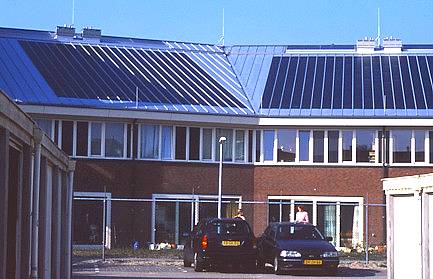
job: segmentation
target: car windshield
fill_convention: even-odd
[[[281,240],[285,239],[290,240],[323,240],[324,238],[317,228],[310,226],[305,226],[285,225],[281,225],[283,226],[278,226],[277,233],[277,239],[281,239]]]
[[[210,233],[213,233],[221,235],[232,234],[249,234],[250,231],[248,226],[245,222],[233,221],[215,221],[211,223],[210,222],[208,229]]]

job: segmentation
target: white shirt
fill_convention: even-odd
[[[304,211],[298,211],[296,214],[296,222],[309,223],[308,212]]]

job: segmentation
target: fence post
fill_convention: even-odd
[[[102,261],[105,262],[105,246],[106,228],[106,188],[104,185],[104,190],[103,207],[103,226],[102,243]]]
[[[368,220],[369,210],[368,197],[368,193],[367,195],[367,200],[365,214],[366,231],[365,235],[366,239],[365,244],[365,262],[368,263],[369,261],[369,250],[368,252],[369,244],[369,227]]]

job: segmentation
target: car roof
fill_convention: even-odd
[[[275,222],[270,224],[270,225],[275,226],[281,226],[286,225],[298,227],[316,227],[313,224],[309,223],[292,222]]]

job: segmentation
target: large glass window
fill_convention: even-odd
[[[303,130],[299,131],[299,160],[302,161],[309,161],[309,147],[310,135],[310,131],[301,131]]]
[[[283,129],[279,129],[277,133],[277,140],[278,144],[277,155],[277,161],[280,162],[294,162],[296,158],[296,130]]]
[[[216,129],[216,151],[217,161],[219,161],[219,151],[220,145],[219,140],[222,136],[226,138],[226,141],[227,142],[223,143],[223,161],[232,161],[233,155],[233,130],[231,129]]]
[[[273,160],[274,144],[275,131],[273,130],[264,130],[263,133],[263,139],[264,157],[264,161],[271,161]]]
[[[200,137],[200,128],[189,127],[189,160],[199,160],[199,155]]]
[[[101,156],[102,154],[101,150],[102,144],[101,145],[102,137],[102,124],[100,123],[96,123],[92,122],[90,128],[91,126],[91,156]]]
[[[88,148],[88,122],[77,122],[77,130],[76,155],[79,156],[87,156]]]
[[[322,163],[324,162],[324,131],[313,131],[313,162]]]
[[[236,130],[235,135],[235,160],[238,161],[244,161],[245,159],[245,132],[242,130]]]
[[[342,143],[343,161],[352,161],[352,144],[353,132],[351,131],[343,131],[342,134]]]
[[[375,153],[375,138],[376,132],[373,130],[357,130],[356,133],[356,154],[357,162],[370,162],[374,163],[375,161],[376,154]]]
[[[202,151],[202,159],[205,160],[211,160],[212,158],[212,129],[203,129]]]
[[[339,136],[339,131],[328,131],[328,162],[331,163],[338,163],[338,158],[339,142],[338,144]]]
[[[393,130],[392,132],[393,146],[393,162],[396,163],[410,163],[411,161],[411,136],[412,132],[409,130]]]
[[[105,130],[105,156],[108,157],[123,157],[124,155],[124,124],[122,123],[106,123]]]
[[[260,130],[256,130],[256,144],[255,148],[256,150],[255,154],[256,158],[256,162],[260,162],[261,158],[260,159],[261,149],[261,132]]]
[[[69,155],[73,155],[73,122],[71,121],[62,121],[62,147],[61,147],[64,152]]]
[[[180,160],[186,160],[186,127],[176,127],[176,133],[175,152],[175,159]]]
[[[253,132],[252,130],[248,130],[248,162],[252,162],[253,154]]]
[[[140,133],[141,144],[140,148],[141,152],[140,156],[141,158],[152,159],[157,159],[159,155],[158,156],[159,150],[159,125],[152,125],[144,124],[140,126],[141,135]]]
[[[415,162],[425,162],[425,132],[423,131],[414,131],[415,143]]]
[[[162,134],[161,145],[161,153],[162,159],[172,159],[172,130],[173,132],[172,126],[162,126],[162,131],[161,136]]]

